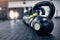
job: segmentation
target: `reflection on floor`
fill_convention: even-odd
[[[50,34],[52,35],[46,36],[39,36],[28,26],[27,28],[27,26],[23,24],[22,20],[17,20],[13,21],[15,20],[6,21],[2,22],[4,21],[1,22],[0,20],[0,40],[59,40],[60,38],[60,19],[53,19],[55,26],[54,24],[54,29],[52,33]]]

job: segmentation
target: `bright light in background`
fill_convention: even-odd
[[[1,6],[0,9],[1,10],[2,10]]]
[[[19,17],[19,13],[16,11],[10,10],[9,15],[10,18],[13,19],[17,19]]]
[[[19,13],[17,12],[18,11],[14,12],[14,17],[16,20],[19,16]]]
[[[10,18],[13,19],[14,19],[14,14],[13,10],[10,10],[9,15]]]

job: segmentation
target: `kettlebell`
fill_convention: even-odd
[[[23,20],[25,24],[27,24],[30,25],[32,27],[32,29],[34,29],[37,34],[39,34],[39,35],[47,35],[51,33],[54,27],[54,24],[53,21],[51,20],[53,17],[55,12],[55,7],[54,4],[51,1],[49,2],[49,1],[38,2],[37,4],[35,4],[35,6],[29,11],[30,13],[29,15],[31,15],[32,13],[36,12],[36,10],[42,10],[42,13],[46,13],[44,12],[45,10],[44,9],[42,10],[42,6],[48,6],[50,9],[48,16],[47,17],[45,17],[38,15],[36,17],[32,18],[32,20],[30,19],[30,20],[26,19],[27,16]],[[30,21],[30,23],[27,23],[28,21]],[[33,9],[33,12],[32,12],[32,9]],[[39,9],[39,8],[41,8]],[[27,13],[27,12],[26,12]],[[28,20],[28,21],[27,21]],[[31,21],[30,20],[31,20]]]
[[[40,35],[46,35],[51,33],[54,27],[54,25],[52,21],[53,20],[48,19],[50,18],[42,17],[38,16],[37,21],[33,24],[33,28],[36,32],[37,33]]]
[[[37,33],[40,35],[46,35],[51,33],[54,27],[54,24],[52,20],[51,19],[53,18],[55,11],[55,7],[53,3],[48,1],[42,1],[44,2],[39,2],[35,5],[33,9],[36,10],[40,9],[38,8],[44,6],[48,6],[50,8],[49,15],[47,17],[39,16],[37,17],[37,21],[33,24],[33,28],[36,32]]]

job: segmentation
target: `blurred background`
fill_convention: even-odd
[[[0,0],[0,40],[59,40],[60,38],[60,0]],[[52,35],[46,36],[39,36],[30,28],[29,27],[29,26],[24,25],[23,21],[22,23],[22,19],[23,17],[25,12],[28,11],[33,8],[33,6],[37,3],[42,1],[52,1],[55,6],[55,13],[52,20],[54,23],[54,28],[51,34]],[[40,13],[41,16],[47,16],[49,12],[49,7],[45,6],[47,7],[43,7],[46,11],[45,10],[45,15],[43,15]]]
[[[54,3],[55,7],[56,7],[55,12],[54,18],[60,18],[60,4],[59,6],[60,2],[59,0],[1,0],[0,3],[0,20],[4,19],[2,20],[11,19],[9,14],[11,10],[15,12],[18,12],[16,13],[20,15],[16,18],[21,19],[22,19],[22,18],[24,14],[24,12],[25,12],[31,9],[31,7],[32,9],[34,5],[39,2],[44,1],[52,1]],[[44,7],[46,11],[50,10],[49,9],[48,7]],[[46,17],[48,13],[47,11],[45,15]],[[28,9],[26,9],[27,6]]]

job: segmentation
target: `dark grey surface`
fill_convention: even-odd
[[[3,21],[5,22],[1,21],[0,22],[0,40],[59,40],[60,38],[60,19],[53,19],[54,25],[54,29],[50,35],[48,36],[39,36],[28,26],[27,28],[27,26],[23,24],[22,20],[12,21],[14,20],[8,21]]]

